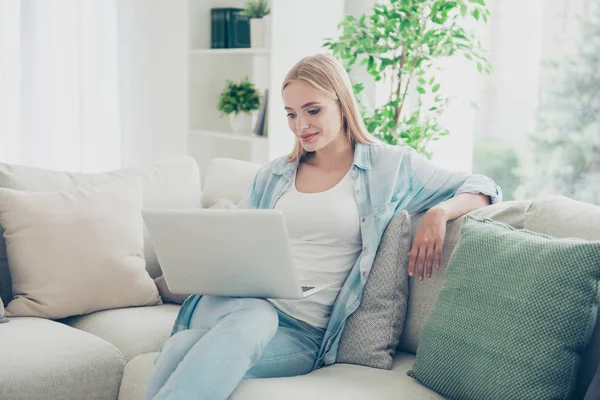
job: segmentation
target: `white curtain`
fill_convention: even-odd
[[[0,0],[0,162],[14,163],[39,167],[82,172],[95,172],[119,167],[121,163],[121,131],[119,114],[117,25],[116,0]]]

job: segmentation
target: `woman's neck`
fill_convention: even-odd
[[[314,152],[308,161],[311,164],[323,170],[328,171],[343,169],[347,169],[352,164],[354,157],[354,148],[350,141],[344,133],[340,133],[336,139],[323,148]]]

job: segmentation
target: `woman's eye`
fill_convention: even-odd
[[[292,113],[288,113],[287,116],[289,118],[294,118],[295,116],[296,115]]]
[[[315,115],[319,113],[320,111],[320,109],[310,109],[312,110],[308,110],[308,113],[311,115]]]

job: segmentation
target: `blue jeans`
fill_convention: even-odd
[[[270,303],[264,299],[203,296],[193,311],[189,329],[180,331],[171,336],[161,347],[161,351],[155,361],[153,373],[147,387],[145,399],[161,400],[166,399],[227,399],[242,379],[296,376],[312,371],[325,331],[298,320],[278,310]]]

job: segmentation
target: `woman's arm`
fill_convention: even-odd
[[[431,209],[463,193],[480,194],[487,196],[491,205],[502,200],[501,188],[491,179],[486,176],[453,171],[441,168],[412,149],[408,149],[410,183],[409,200],[406,208],[410,215]],[[456,211],[456,206],[453,201],[449,206]],[[454,219],[470,210],[450,218]],[[457,206],[468,208],[468,204]],[[458,200],[458,204],[462,204],[463,200]]]
[[[453,220],[472,211],[491,204],[490,197],[482,194],[462,193],[435,206],[427,212],[434,212],[438,214],[448,222]]]
[[[442,169],[414,151],[410,151],[411,160],[410,173],[410,198],[407,208],[411,214],[427,210],[422,222],[415,235],[412,248],[409,254],[409,263],[408,272],[411,277],[417,272],[419,280],[431,276],[434,263],[436,268],[440,267],[447,222],[457,218],[473,210],[501,201],[501,191],[494,181],[482,175],[472,175],[454,172]]]

